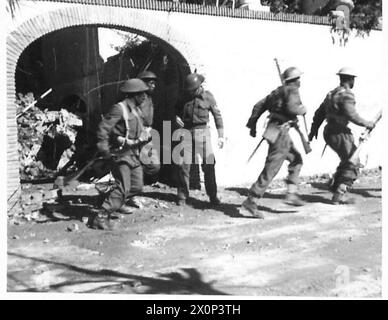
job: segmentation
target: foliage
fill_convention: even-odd
[[[382,15],[382,0],[353,0],[354,5],[355,7],[351,13],[350,22],[350,27],[357,30],[358,34],[361,35],[368,34],[372,29],[376,28],[379,24],[379,19]],[[270,6],[270,11],[276,13],[280,12],[293,13],[302,13],[302,7],[300,6],[301,0],[262,0],[262,4]],[[322,11],[316,14],[325,15],[329,13],[326,11]]]
[[[365,33],[369,33],[372,29],[377,27],[379,24],[379,19],[382,15],[382,0],[353,0],[355,7],[351,14],[350,27],[356,29],[360,35],[364,35]]]
[[[112,45],[111,45],[113,49],[121,53],[125,52],[127,50],[131,50],[139,46],[144,42],[148,40],[147,39],[137,34],[116,30],[114,31],[122,38],[122,42],[123,44],[118,46]]]

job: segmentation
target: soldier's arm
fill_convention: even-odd
[[[224,130],[223,121],[220,110],[218,108],[215,100],[211,93],[208,92],[208,97],[210,104],[210,111],[212,114],[214,118],[216,129],[217,127],[218,136],[219,138],[223,138],[224,136]]]
[[[373,128],[374,127],[374,123],[372,121],[368,121],[364,119],[360,116],[356,110],[355,105],[355,101],[354,96],[352,92],[346,91],[348,92],[343,93],[342,96],[342,110],[345,117],[351,122],[357,125],[369,128]]]
[[[286,93],[286,99],[285,108],[289,115],[294,116],[303,115],[306,113],[306,109],[302,104],[298,88],[292,87],[288,89]]]
[[[310,131],[309,138],[310,142],[313,138],[313,137],[317,138],[319,128],[325,119],[326,117],[326,104],[327,104],[329,100],[328,95],[323,102],[314,114],[313,120]]]
[[[251,115],[246,125],[250,130],[250,135],[253,137],[257,136],[256,135],[256,125],[258,120],[261,116],[267,109],[267,102],[269,98],[269,96],[266,97],[255,104],[252,110]]]
[[[121,109],[118,105],[114,105],[103,118],[99,124],[96,135],[97,139],[97,147],[100,152],[104,154],[109,154],[109,135],[113,127],[120,121],[122,117],[122,113]]]

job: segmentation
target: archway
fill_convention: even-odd
[[[16,27],[7,37],[7,171],[8,183],[7,192],[9,201],[18,196],[20,184],[18,157],[16,110],[14,102],[16,93],[15,86],[15,79],[16,67],[21,54],[34,41],[52,32],[71,27],[82,26],[97,26],[115,28],[133,32],[151,39],[165,48],[175,60],[186,64],[189,69],[193,70],[199,68],[203,70],[204,66],[198,53],[178,30],[172,29],[168,24],[168,13],[160,19],[154,14],[151,19],[148,13],[129,8],[120,8],[100,6],[74,5],[65,5],[61,8],[54,9],[28,19]]]

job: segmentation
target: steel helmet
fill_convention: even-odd
[[[132,79],[127,80],[121,85],[120,90],[121,92],[128,93],[144,92],[149,90],[148,86],[145,84],[143,80],[137,78],[134,78]]]
[[[344,67],[340,69],[337,73],[337,75],[344,75],[348,76],[357,77],[356,73],[353,68],[348,67]]]
[[[153,72],[149,71],[145,71],[141,72],[138,76],[139,79],[149,80],[153,79],[151,80],[156,80],[157,78],[157,77]]]
[[[282,76],[283,76],[284,81],[288,81],[299,78],[303,73],[297,68],[295,67],[290,67],[284,71]]]
[[[205,79],[203,75],[195,73],[194,73],[187,75],[185,82],[185,90],[189,91],[198,89]]]

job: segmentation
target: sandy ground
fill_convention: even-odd
[[[329,203],[330,195],[322,181],[306,183],[301,186],[301,194],[307,205],[298,208],[287,206],[281,202],[283,190],[273,186],[261,203],[265,220],[241,216],[238,209],[247,192],[246,187],[219,189],[223,204],[216,209],[209,206],[204,191],[193,191],[191,204],[183,209],[174,204],[175,189],[162,185],[157,188],[146,187],[144,196],[137,198],[145,207],[116,219],[114,231],[99,231],[88,229],[78,214],[67,220],[47,220],[17,223],[10,218],[8,226],[7,288],[9,292],[119,293],[130,294],[176,294],[199,295],[371,297],[381,297],[381,252],[382,248],[381,215],[381,177],[378,171],[361,178],[355,185],[351,195],[357,200],[356,205],[333,206]]]

